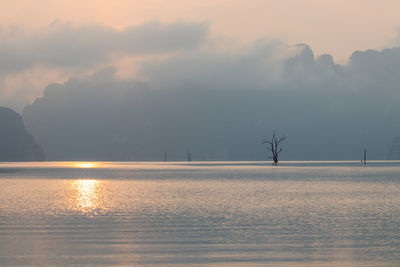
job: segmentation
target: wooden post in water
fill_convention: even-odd
[[[364,160],[363,161],[365,166],[366,164],[366,147],[364,150]]]
[[[164,161],[167,162],[167,152],[164,152]]]

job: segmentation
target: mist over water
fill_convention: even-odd
[[[47,0],[25,1],[1,1],[0,18],[0,266],[335,266],[400,266],[400,31],[397,25],[400,1],[278,1],[209,1],[155,0],[107,1]],[[277,167],[266,161],[270,155]]]
[[[27,129],[43,148],[47,160],[146,161],[163,160],[166,151],[170,160],[185,160],[187,151],[192,152],[194,160],[263,160],[267,158],[262,140],[271,136],[273,131],[288,136],[283,145],[285,160],[352,160],[361,158],[362,151],[367,147],[369,159],[400,159],[390,153],[394,138],[400,135],[399,112],[399,90],[400,48],[387,49],[380,51],[355,51],[346,65],[336,64],[329,54],[316,56],[308,45],[287,46],[276,42],[259,42],[239,53],[225,53],[214,51],[185,53],[162,60],[149,61],[140,66],[140,73],[147,79],[122,80],[117,76],[118,69],[110,67],[84,77],[72,77],[64,82],[47,85],[42,96],[24,108],[22,115]]]
[[[36,266],[85,265],[206,265],[319,266],[394,266],[400,261],[400,162],[388,162],[372,162],[365,167],[358,162],[283,162],[281,166],[275,167],[263,162],[204,162],[192,163],[176,162],[170,163],[98,162],[0,163],[0,266],[15,265]]]

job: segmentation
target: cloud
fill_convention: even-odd
[[[51,67],[69,67],[92,66],[105,61],[113,54],[118,53],[132,55],[163,53],[172,52],[196,47],[204,41],[208,32],[208,25],[204,23],[193,23],[177,22],[169,24],[162,24],[157,21],[136,26],[129,27],[120,31],[113,28],[99,25],[77,26],[67,23],[62,24],[56,23],[47,28],[37,32],[27,32],[16,27],[4,28],[0,31],[0,71],[5,73],[23,70],[37,64],[41,64]]]
[[[50,26],[39,31],[27,31],[16,26],[0,27],[0,105],[4,105],[21,110],[25,105],[30,103],[35,97],[40,96],[46,83],[65,80],[70,76],[87,73],[111,64],[115,64],[120,59],[128,57],[163,55],[190,50],[198,47],[206,40],[208,33],[208,25],[204,23],[188,23],[181,21],[168,24],[163,24],[159,22],[154,22],[128,27],[122,30],[117,30],[113,28],[100,25],[75,26],[69,23],[61,23],[55,20]]]
[[[184,87],[189,90],[193,88],[204,88],[238,90],[267,90],[271,91],[282,90],[321,90],[325,88],[338,87],[346,81],[344,75],[346,66],[337,65],[328,53],[315,58],[311,48],[303,44],[291,46],[275,41],[257,42],[253,45],[240,51],[224,52],[196,51],[159,61],[149,61],[144,64],[141,70],[141,74],[150,80],[154,88],[177,88]]]
[[[228,88],[232,89],[255,88],[263,88],[280,80],[285,59],[293,54],[295,49],[276,41],[271,41],[267,42],[257,42],[251,46],[238,51],[229,52],[213,51],[196,51],[188,53],[184,53],[168,59],[164,60],[149,61],[144,63],[139,74],[149,78],[153,86],[157,88],[175,88],[185,86],[188,90],[191,88],[208,88],[219,89]]]
[[[65,160],[69,159],[96,160],[158,160],[166,150],[171,159],[183,160],[187,150],[191,150],[195,160],[260,160],[268,158],[260,142],[276,129],[287,135],[283,155],[283,159],[358,159],[363,148],[367,145],[370,158],[382,159],[386,157],[392,138],[400,134],[400,125],[398,121],[400,92],[399,88],[400,50],[396,48],[379,51],[355,52],[347,65],[337,65],[329,54],[316,56],[308,45],[289,46],[276,41],[266,42],[261,41],[239,51],[193,50],[167,58],[147,61],[139,73],[147,78],[146,82],[120,80],[113,74],[115,70],[110,70],[80,79],[71,79],[65,83],[52,85],[47,88],[43,97],[38,99],[24,110],[24,118],[28,128],[44,148],[49,159]]]
[[[381,51],[371,50],[354,52],[350,58],[349,65],[349,71],[357,81],[361,85],[365,88],[370,88],[371,90],[378,91],[383,89],[388,90],[398,90],[396,84],[399,84],[400,80],[400,47],[393,47],[395,48],[385,49]]]

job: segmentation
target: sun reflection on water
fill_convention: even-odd
[[[101,198],[103,193],[101,192],[102,186],[102,181],[91,179],[80,179],[72,182],[71,187],[76,192],[75,197],[76,195],[76,201],[75,205],[78,210],[85,213],[95,212],[102,208]]]
[[[98,163],[92,162],[78,162],[74,163],[74,166],[80,168],[94,168],[98,166]]]

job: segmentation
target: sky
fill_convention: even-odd
[[[70,38],[75,41],[79,38],[86,48],[79,47],[79,42],[72,48],[91,50],[90,40],[100,45],[107,42],[104,38],[113,38],[109,36],[95,36],[96,26],[98,31],[124,31],[129,28],[154,23],[165,25],[177,23],[202,24],[206,29],[199,46],[223,50],[241,49],[258,40],[278,40],[289,45],[304,43],[310,46],[316,55],[328,53],[334,57],[335,62],[345,64],[354,51],[359,50],[388,48],[398,44],[398,13],[400,2],[393,0],[354,0],[350,1],[338,0],[254,0],[250,1],[236,0],[214,0],[194,1],[172,0],[168,1],[158,0],[139,1],[135,0],[106,1],[70,0],[25,0],[13,1],[5,0],[1,2],[0,15],[0,35],[3,39],[0,43],[0,58],[10,67],[2,66],[0,72],[0,104],[9,106],[20,111],[42,93],[45,86],[53,82],[62,82],[73,76],[90,74],[107,65],[119,66],[119,74],[124,77],[130,77],[140,66],[139,62],[152,56],[160,57],[160,51],[149,51],[132,57],[132,53],[115,56],[111,59],[107,52],[115,54],[116,47],[98,51],[86,66],[72,62],[47,62],[44,58],[45,48],[50,48],[49,57],[71,56],[65,50]],[[28,64],[23,67],[14,66],[17,61],[21,64]],[[161,52],[174,52],[173,49]],[[12,52],[10,48],[19,48]],[[175,37],[164,37],[169,40]],[[87,35],[84,30],[91,32]]]
[[[168,150],[178,159],[189,147],[203,160],[211,159],[230,160],[262,159],[265,153],[260,145],[260,140],[275,129],[291,135],[287,140],[291,147],[286,156],[291,159],[357,159],[364,146],[369,143],[369,154],[376,159],[388,159],[392,139],[400,135],[400,125],[397,121],[400,77],[399,1],[378,1],[366,0],[340,1],[321,0],[185,1],[181,0],[113,1],[37,1],[2,1],[0,12],[0,105],[10,107],[21,113],[28,129],[43,147],[49,159],[140,160],[158,160],[158,155]],[[313,135],[312,143],[302,142]]]
[[[354,50],[376,49],[389,45],[397,35],[399,2],[395,0],[350,0],[254,0],[250,1],[238,0],[210,0],[196,1],[172,0],[168,1],[158,0],[137,1],[139,0],[110,1],[98,0],[94,1],[58,0],[42,0],[32,1],[24,0],[14,1],[4,0],[0,13],[0,22],[2,26],[13,25],[19,25],[25,28],[42,28],[57,20],[63,22],[71,22],[78,25],[87,24],[98,24],[119,29],[152,21],[160,21],[166,23],[182,20],[192,22],[206,22],[210,24],[210,31],[215,36],[222,36],[237,41],[248,41],[265,37],[282,39],[289,43],[308,43],[318,54],[329,53],[340,60],[346,60]]]

